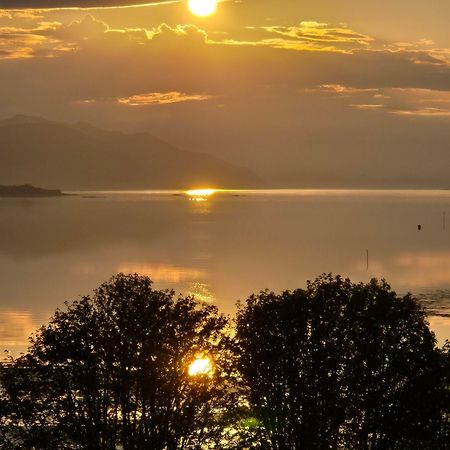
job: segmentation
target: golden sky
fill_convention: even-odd
[[[197,17],[190,12],[185,1],[170,1],[130,7],[135,2],[114,0],[0,0],[0,76],[0,119],[20,113],[73,122],[81,120],[111,129],[130,131],[148,131],[184,149],[209,152],[252,168],[275,183],[298,184],[299,180],[313,184],[318,180],[336,184],[349,177],[356,181],[384,180],[395,176],[403,183],[416,180],[435,182],[448,177],[450,130],[450,34],[448,30],[450,2],[446,0],[427,2],[413,0],[381,1],[331,0],[228,0],[219,3],[214,14],[207,17]]]

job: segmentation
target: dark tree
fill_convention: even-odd
[[[351,375],[349,388],[351,409],[346,428],[354,447],[360,449],[398,449],[425,448],[432,443],[437,433],[440,419],[439,401],[442,394],[441,386],[442,376],[441,365],[442,359],[436,344],[434,334],[430,331],[423,307],[410,295],[398,297],[384,281],[380,283],[372,279],[371,283],[354,285],[349,303],[351,307],[349,319],[354,323],[350,331],[351,346],[349,365]]]
[[[136,275],[127,276],[120,274],[99,287],[91,297],[85,297],[56,312],[49,324],[39,330],[27,354],[3,368],[1,373],[2,391],[2,431],[0,449],[80,449],[93,450],[121,448],[125,450],[151,449],[158,450],[197,449],[214,440],[224,411],[233,400],[227,363],[229,342],[226,331],[227,321],[214,307],[197,303],[191,298],[175,298],[173,291],[153,291],[150,279]],[[211,361],[193,375],[191,363],[200,357]]]
[[[441,383],[441,395],[439,399],[439,403],[441,412],[441,416],[440,429],[436,440],[436,444],[432,449],[445,450],[449,450],[450,446],[450,341],[447,340],[442,350],[441,357],[442,364],[441,366],[442,370]]]
[[[429,329],[424,311],[411,296],[398,297],[385,282],[372,281],[367,284],[355,284],[338,276],[325,275],[307,284],[307,289],[277,294],[265,292],[253,296],[239,309],[237,319],[237,333],[240,370],[249,390],[249,401],[257,419],[261,421],[266,432],[268,448],[280,450],[296,449],[303,450],[348,448],[361,449],[408,449],[429,447],[435,439],[440,419],[439,399],[442,394],[441,357],[435,346],[435,338]]]

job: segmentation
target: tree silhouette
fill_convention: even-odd
[[[438,402],[441,412],[441,416],[440,427],[436,442],[435,448],[442,450],[448,450],[450,447],[450,342],[448,339],[442,349],[441,382],[441,395]]]
[[[0,372],[0,449],[5,450],[182,450],[314,450],[337,449],[374,450],[449,450],[450,344],[437,350],[434,336],[429,329],[424,310],[410,295],[398,297],[383,280],[356,284],[339,276],[325,275],[308,284],[305,290],[286,291],[278,295],[268,291],[250,297],[238,310],[234,336],[226,319],[211,305],[200,304],[190,297],[175,298],[173,291],[154,290],[150,278],[120,274],[100,286],[94,293],[57,311],[48,324],[42,327],[32,339],[28,353],[2,366]]]
[[[200,304],[188,297],[175,299],[172,291],[154,291],[148,277],[119,274],[99,287],[93,294],[71,304],[63,311],[57,310],[49,324],[41,328],[33,340],[29,352],[2,370],[2,440],[4,449],[80,449],[93,450],[122,448],[126,450],[143,449],[198,449],[207,442],[213,442],[219,426],[221,414],[234,402],[233,391],[229,389],[231,377],[226,364],[229,342],[226,332],[227,321],[213,306]],[[207,371],[189,374],[190,365],[199,355],[211,361]]]
[[[237,334],[240,372],[249,389],[249,401],[256,417],[264,424],[269,449],[302,450],[349,448],[360,449],[407,449],[433,447],[440,420],[439,399],[442,395],[442,359],[435,345],[434,335],[429,330],[424,311],[410,295],[398,297],[385,282],[372,281],[367,284],[355,284],[338,276],[324,275],[309,283],[306,290],[286,291],[279,295],[266,291],[250,297],[245,304],[240,306],[237,317]]]

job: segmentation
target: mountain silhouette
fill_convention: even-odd
[[[0,185],[0,197],[52,197],[59,196],[63,195],[61,191],[56,189],[52,190],[44,189],[27,184],[26,185],[14,186],[8,186]]]
[[[206,153],[184,151],[147,133],[128,134],[116,131],[106,131],[86,123],[68,124],[49,121],[43,118],[20,115],[0,122],[0,184],[30,184],[68,190],[87,189],[180,189],[200,187],[241,188],[259,187],[262,181],[249,170],[232,164]]]

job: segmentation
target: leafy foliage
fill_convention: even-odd
[[[200,448],[203,442],[214,439],[220,414],[232,400],[232,393],[229,388],[230,379],[226,363],[229,341],[225,332],[228,321],[212,306],[200,305],[191,298],[174,298],[173,291],[153,291],[150,279],[134,275],[127,276],[120,274],[99,287],[92,297],[86,297],[69,305],[66,310],[56,312],[49,324],[41,328],[27,354],[3,370],[3,418],[4,448],[63,449],[110,449],[121,448],[125,450],[149,448],[158,449]],[[207,355],[213,360],[214,373],[195,376],[188,376],[188,366],[198,354]]]
[[[50,322],[37,332],[27,354],[2,366],[0,372],[0,450],[275,450],[321,450],[330,449],[385,450],[449,450],[450,437],[450,343],[438,350],[423,309],[410,295],[398,297],[384,280],[356,284],[339,276],[323,275],[302,289],[277,294],[267,291],[252,296],[238,307],[235,331],[214,306],[201,304],[190,297],[175,297],[175,292],[154,290],[150,278],[120,274],[100,286],[93,294],[56,311]],[[189,367],[198,358],[211,362],[212,369],[190,375]]]
[[[409,295],[399,298],[385,282],[372,281],[367,284],[355,284],[338,276],[324,275],[309,283],[306,290],[286,291],[279,295],[267,291],[251,296],[239,310],[237,318],[237,334],[240,358],[239,369],[249,388],[249,400],[256,416],[263,423],[271,449],[331,449],[342,448],[369,449],[401,449],[422,448],[431,445],[436,435],[441,415],[439,406],[442,389],[441,357],[435,346],[435,339],[428,326],[423,308]]]

